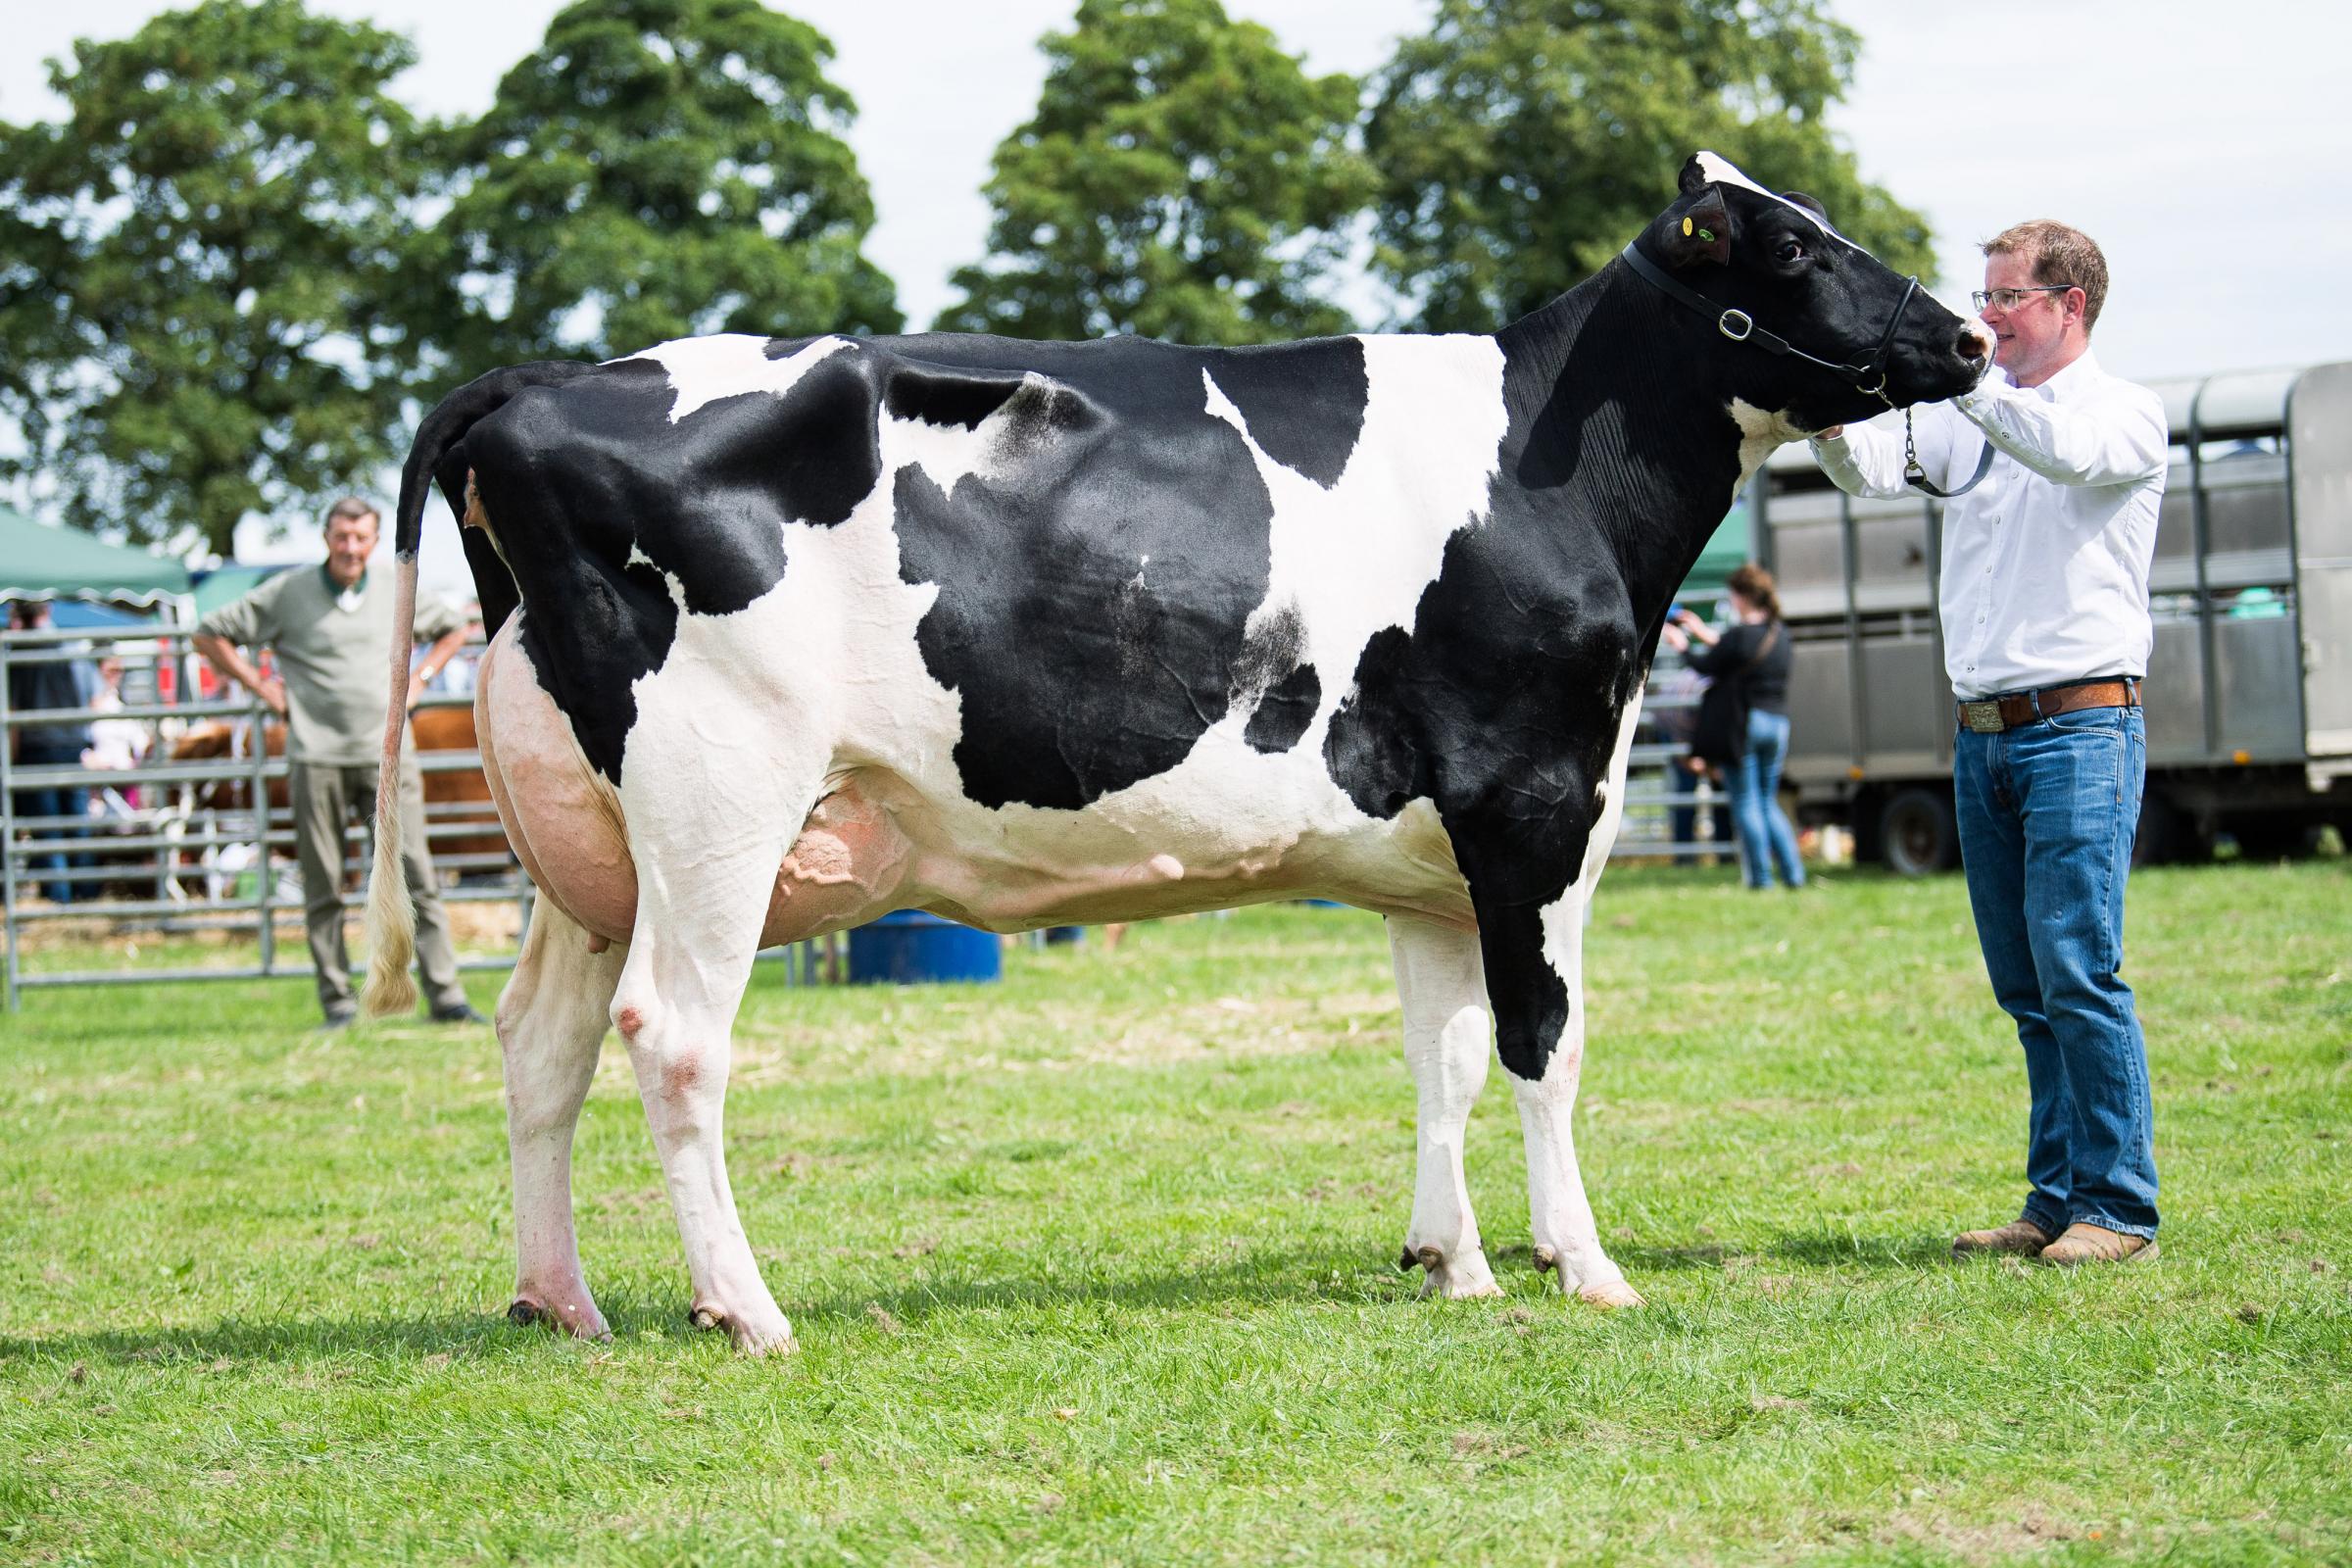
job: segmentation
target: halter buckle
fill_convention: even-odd
[[[1726,338],[1736,342],[1745,341],[1755,329],[1753,319],[1745,312],[1736,309],[1726,309],[1719,318],[1719,329]]]

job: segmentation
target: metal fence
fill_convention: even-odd
[[[280,854],[294,845],[290,808],[270,804],[270,786],[289,776],[285,758],[268,756],[261,735],[272,715],[258,700],[197,701],[196,659],[185,629],[164,627],[128,634],[84,629],[0,632],[0,671],[30,664],[121,660],[122,692],[88,707],[17,712],[0,685],[0,893],[6,915],[6,1004],[13,1011],[25,988],[311,975],[306,948],[298,941],[290,959],[279,951],[277,917],[302,912],[302,898],[280,896]],[[25,971],[24,933],[43,922],[95,919],[122,931],[181,935],[224,929],[250,937],[255,960],[243,963]],[[440,868],[460,879],[441,893],[446,903],[515,903],[526,925],[533,893],[510,853],[443,853],[437,843],[498,831],[484,802],[428,804],[426,831]],[[25,763],[19,755],[19,736],[40,724],[97,722],[137,727],[149,739],[145,757],[128,766],[94,767],[75,762]],[[172,760],[172,744],[210,723],[230,726],[231,756],[194,760]],[[18,809],[23,798],[60,790],[75,792],[97,809],[31,815]],[[468,771],[480,765],[473,752],[437,752],[417,759],[427,772]],[[346,827],[346,871],[366,875],[369,851],[364,827]],[[511,956],[461,959],[467,969],[508,968]],[[26,886],[73,894],[71,901],[25,900]],[[421,706],[466,706],[470,698],[434,696]],[[364,907],[365,887],[345,897],[345,908]],[[223,785],[242,787],[239,800],[222,800]]]
[[[0,676],[12,667],[110,658],[122,662],[122,692],[91,707],[16,712],[0,684],[0,896],[6,926],[5,1004],[13,1012],[25,989],[165,981],[309,977],[313,972],[303,942],[281,954],[277,920],[302,915],[302,895],[279,891],[294,841],[290,808],[269,805],[270,786],[288,777],[287,762],[258,743],[271,715],[256,698],[198,701],[198,657],[184,628],[159,627],[130,635],[85,629],[0,632]],[[1659,732],[1659,720],[1696,699],[1653,690],[1630,760],[1624,821],[1613,853],[1622,858],[1684,858],[1734,853],[1732,844],[1711,832],[1724,796],[1701,781],[1690,794],[1673,790],[1670,771],[1685,749]],[[103,919],[117,933],[234,932],[251,943],[252,961],[222,964],[33,970],[24,968],[24,933],[45,921]],[[447,904],[516,904],[518,929],[527,928],[534,897],[486,802],[427,802],[425,822]],[[17,737],[36,724],[96,722],[139,725],[149,740],[146,756],[127,767],[26,763],[17,760]],[[806,943],[761,954],[801,984],[839,966],[836,949]],[[346,836],[346,908],[364,908],[370,857],[367,825],[354,822]],[[232,755],[218,759],[172,761],[172,744],[207,723],[231,725]],[[18,810],[20,795],[61,789],[85,793],[99,805],[96,812],[26,814]],[[416,753],[427,773],[477,771],[477,751]],[[500,832],[500,852],[452,852],[442,845]],[[471,970],[511,968],[512,954],[461,959]],[[1671,826],[1676,809],[1691,810],[1692,837],[1678,843]],[[426,696],[419,708],[468,706],[469,695]],[[24,897],[27,886],[71,891],[71,903]],[[220,785],[242,785],[242,800],[223,802]]]

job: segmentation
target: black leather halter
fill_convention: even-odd
[[[1715,317],[1719,332],[1733,342],[1750,344],[1776,355],[1793,358],[1827,370],[1886,404],[1890,411],[1895,406],[1886,394],[1887,361],[1904,314],[1919,290],[1917,275],[1907,276],[1905,290],[1891,315],[1877,348],[1867,357],[1842,364],[1831,362],[1797,348],[1757,323],[1745,311],[1723,307],[1671,276],[1629,243],[1621,255],[1635,272],[1672,300],[1701,315]],[[1949,498],[1971,491],[1987,473],[1993,452],[1988,441],[1972,477],[1956,490],[1944,491],[1928,482],[1911,443],[1909,412],[1906,408],[1906,482],[1935,497]]]

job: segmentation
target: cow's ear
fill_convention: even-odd
[[[1693,194],[1710,182],[1696,154],[1688,158],[1679,174],[1679,194],[1686,196]]]
[[[1729,262],[1733,229],[1732,219],[1718,188],[1711,185],[1696,199],[1664,219],[1657,247],[1670,267],[1680,270],[1703,263],[1723,265]]]

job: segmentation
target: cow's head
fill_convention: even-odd
[[[1768,192],[1712,153],[1700,153],[1683,167],[1680,196],[1636,241],[1637,268],[1703,330],[1706,352],[1740,401],[1805,432],[1863,418],[1888,408],[1948,398],[1972,387],[1990,365],[1991,341],[1980,324],[1955,315],[1841,235],[1811,198]]]

